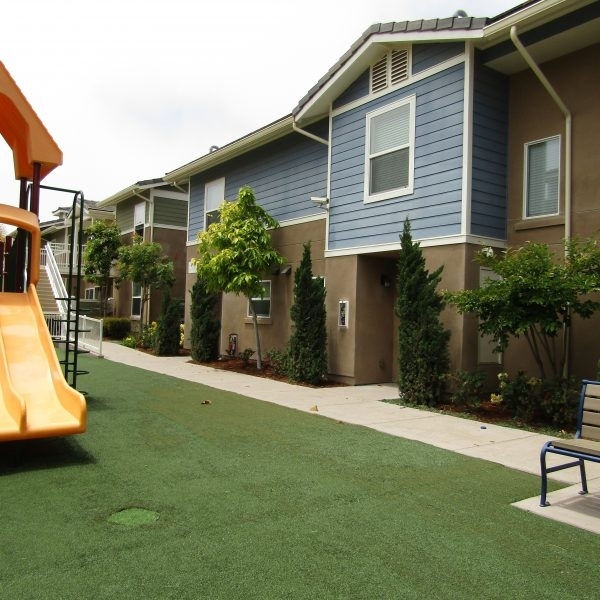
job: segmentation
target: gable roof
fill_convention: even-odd
[[[524,43],[530,44],[534,57],[543,61],[573,51],[597,38],[600,22],[600,2],[596,0],[527,0],[493,17],[473,17],[455,16],[446,18],[393,22],[373,25],[366,30],[297,104],[292,113],[166,174],[165,180],[173,183],[182,182],[192,175],[202,172],[294,131],[297,125],[301,127],[328,116],[331,103],[354,81],[378,59],[383,51],[397,44],[471,41],[475,46],[483,51],[488,65],[504,73],[513,73],[527,67],[509,38],[511,27],[517,27]],[[550,30],[545,29],[545,25],[552,22]]]

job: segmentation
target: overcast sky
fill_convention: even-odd
[[[3,5],[0,21],[0,58],[64,154],[63,164],[44,179],[43,184],[83,191],[87,200],[102,200],[140,180],[159,177],[207,153],[211,145],[222,146],[290,113],[297,103],[372,23],[452,16],[460,8],[472,16],[494,16],[518,4],[520,0],[304,0],[298,4],[281,0],[14,0]],[[10,149],[0,136],[0,203],[18,205],[18,191]],[[52,219],[51,211],[59,205],[71,205],[72,196],[41,191],[40,220]]]

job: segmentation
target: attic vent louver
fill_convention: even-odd
[[[372,68],[371,79],[371,86],[372,92],[376,92],[381,90],[387,87],[388,83],[387,72],[387,54],[374,64]]]
[[[391,81],[392,85],[400,82],[408,78],[408,50],[396,50],[391,52]]]
[[[394,50],[388,53],[371,66],[371,92],[375,93],[385,89],[391,85],[395,85],[407,79],[409,75],[409,54],[407,49],[402,50]]]

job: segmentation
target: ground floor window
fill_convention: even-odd
[[[94,300],[99,299],[100,291],[100,287],[91,287],[93,288],[89,288],[85,289],[84,296],[86,300]]]
[[[134,317],[141,317],[141,311],[142,289],[140,283],[132,283],[132,302],[131,315]]]
[[[262,280],[261,284],[264,290],[262,296],[253,297],[252,302],[258,318],[270,318],[271,314],[271,281],[267,280]],[[252,311],[250,306],[250,302],[248,302],[247,311],[248,318],[252,316]]]

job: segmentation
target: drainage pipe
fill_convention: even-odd
[[[517,28],[513,25],[510,30],[510,37],[517,50],[561,111],[565,119],[565,148],[564,171],[564,219],[565,255],[567,252],[567,243],[571,238],[571,206],[572,202],[571,197],[572,161],[572,116],[570,111],[562,100],[521,42],[517,34]],[[563,371],[563,376],[568,376],[570,369],[570,350],[569,329],[565,327],[564,332],[565,340],[564,338],[565,357]]]
[[[572,117],[571,113],[526,49],[518,38],[516,26],[512,26],[510,30],[510,36],[513,43],[522,57],[559,108],[565,119],[565,147],[564,170],[564,216],[565,242],[571,239],[571,206],[572,202],[571,198],[572,160]]]

